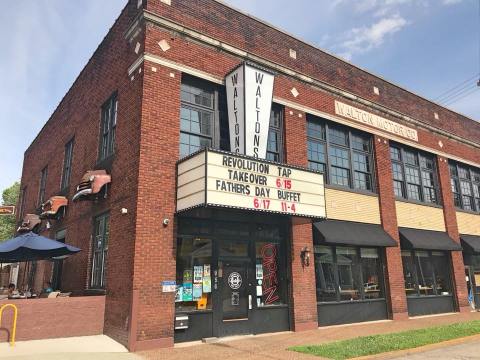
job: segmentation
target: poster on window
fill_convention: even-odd
[[[203,276],[206,277],[210,277],[211,273],[211,269],[210,264],[206,264],[204,265],[204,269]]]
[[[193,281],[196,284],[202,283],[203,273],[203,266],[201,265],[199,266],[194,266]]]
[[[183,271],[183,282],[186,283],[191,283],[193,279],[193,277],[192,270],[188,269]]]
[[[203,292],[206,293],[210,293],[211,291],[211,277],[209,276],[204,276],[203,279],[202,283],[203,287]]]
[[[197,301],[201,299],[202,297],[202,286],[201,282],[200,284],[195,283],[194,285],[193,283],[193,301]]]
[[[192,283],[184,283],[183,286],[183,301],[187,302],[189,301],[193,301],[193,295],[192,291],[193,291],[192,287]]]
[[[175,297],[175,302],[182,302],[183,300],[183,286],[179,285],[176,286]]]
[[[262,264],[256,264],[256,279],[258,280],[263,279],[263,268]]]

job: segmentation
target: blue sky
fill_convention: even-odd
[[[340,56],[361,67],[425,97],[434,99],[447,90],[479,73],[479,49],[478,0],[232,0],[226,2],[311,43]],[[0,60],[0,141],[3,149],[0,156],[0,191],[20,178],[24,151],[47,120],[107,32],[125,4],[127,0],[84,0],[80,1],[58,0],[18,0],[3,3],[0,15],[0,29],[4,36]],[[480,121],[480,88],[472,94],[448,106]]]

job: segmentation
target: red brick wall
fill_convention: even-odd
[[[460,237],[458,229],[456,214],[451,186],[448,160],[442,157],[437,157],[437,163],[443,208],[445,222],[447,233],[455,242],[460,243]],[[465,268],[463,260],[463,256],[461,251],[451,252],[453,280],[456,294],[456,298],[458,310],[464,312],[470,311],[467,286],[465,276]]]
[[[413,117],[421,121],[438,127],[478,143],[480,138],[480,124],[447,109],[443,108],[383,80],[279,31],[242,14],[214,0],[176,0],[170,7],[159,0],[148,0],[146,8],[150,11],[170,19],[223,42],[254,54],[260,57],[279,64],[316,79],[332,85],[338,88],[347,90],[364,98]],[[289,58],[289,49],[297,50],[297,60]],[[374,85],[380,89],[380,96],[374,95],[373,90]],[[439,120],[434,119],[434,112],[439,113]]]
[[[405,292],[399,234],[396,213],[395,199],[393,187],[389,145],[389,141],[382,137],[374,136],[375,163],[381,219],[383,228],[391,237],[397,241],[398,246],[386,248],[386,269],[387,287],[389,298],[389,306],[390,314],[393,319],[407,318],[408,314],[406,296]]]
[[[110,234],[107,276],[107,310],[105,316],[105,332],[126,344],[129,318],[133,270],[133,261],[138,180],[138,165],[140,129],[142,82],[132,81],[126,72],[137,56],[134,51],[136,41],[143,42],[141,35],[130,44],[125,38],[125,32],[138,12],[136,0],[131,0],[60,103],[42,130],[25,153],[21,186],[27,188],[25,213],[36,212],[40,172],[48,164],[48,175],[46,187],[46,198],[59,194],[64,156],[64,146],[71,138],[75,137],[71,183],[66,195],[70,200],[74,194],[76,186],[85,172],[100,167],[97,163],[101,114],[101,106],[114,92],[118,91],[118,107],[114,163],[108,169],[112,179],[107,198],[94,201],[70,203],[65,218],[59,221],[51,220],[51,230],[43,229],[42,234],[53,238],[58,230],[67,229],[66,242],[83,250],[79,253],[65,260],[63,268],[62,290],[82,294],[87,287],[90,279],[92,218],[106,211],[110,211]],[[120,208],[127,208],[128,214],[122,216]],[[38,276],[49,278],[50,272]]]
[[[74,297],[68,298],[4,300],[0,301],[0,307],[6,304],[13,304],[18,308],[18,312],[16,334],[16,341],[20,341],[95,335],[102,334],[104,329],[104,320],[105,300],[105,296],[90,296],[88,297]],[[9,307],[4,310],[0,327],[0,341],[4,342],[9,340],[9,332],[12,328],[13,320],[13,310]]]
[[[139,180],[135,248],[133,287],[138,293],[138,308],[133,309],[137,321],[135,325],[136,334],[132,334],[131,349],[139,350],[152,347],[173,345],[173,328],[175,307],[174,300],[174,293],[162,293],[162,281],[176,279],[175,247],[176,243],[174,222],[176,185],[176,162],[179,157],[179,141],[180,95],[181,73],[153,64],[145,63],[142,72],[144,81],[139,166]],[[170,219],[170,224],[165,227],[161,224],[164,218]],[[156,67],[156,73],[152,68]]]
[[[291,318],[293,322],[292,327],[295,331],[309,330],[318,327],[315,270],[313,255],[313,241],[312,226],[310,222],[299,218],[292,218],[291,223],[291,240],[290,255],[291,289],[290,306],[292,315]],[[293,165],[302,166],[306,167],[308,165],[306,136],[307,134],[305,114],[286,107],[284,112],[285,132],[286,133],[285,140],[286,162]],[[309,266],[304,266],[301,257],[301,252],[306,246],[310,251],[310,262]]]

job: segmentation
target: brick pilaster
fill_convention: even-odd
[[[446,230],[448,234],[455,242],[460,243],[460,239],[453,196],[451,189],[451,184],[448,160],[445,158],[437,156],[437,166],[439,179],[439,183],[441,191],[441,199],[443,206],[443,210]],[[451,252],[452,266],[452,279],[455,290],[457,309],[462,312],[466,312],[470,311],[468,300],[468,292],[465,277],[465,269],[463,259],[463,255],[461,251]]]
[[[290,267],[291,279],[290,299],[291,309],[292,328],[296,331],[300,331],[314,329],[318,327],[318,322],[316,292],[315,270],[313,258],[313,242],[312,225],[303,219],[293,218],[291,225]],[[289,164],[307,167],[307,142],[305,113],[294,110],[289,108],[285,108],[285,132],[289,135],[285,137],[286,161]],[[311,252],[309,266],[304,266],[301,257],[301,252],[306,246]]]
[[[398,247],[390,247],[386,249],[386,274],[388,295],[390,314],[393,319],[400,319],[408,317],[408,313],[403,274],[399,235],[396,212],[395,199],[393,187],[391,162],[390,158],[389,141],[378,136],[374,136],[375,159],[376,173],[380,208],[380,212],[383,229],[398,243]]]

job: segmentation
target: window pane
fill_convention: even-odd
[[[370,152],[370,138],[366,136],[363,136],[359,134],[352,134],[352,147],[353,149],[362,151],[366,152]]]
[[[403,182],[395,180],[394,181],[393,183],[394,187],[394,192],[396,197],[406,198],[403,190]]]
[[[355,171],[354,174],[354,186],[356,189],[367,190],[372,190],[372,187],[371,178],[369,174]]]
[[[401,251],[405,286],[406,296],[417,296],[417,289],[418,285],[416,281],[416,271],[414,262],[410,251]]]
[[[361,259],[361,264],[363,277],[364,287],[365,299],[375,299],[384,297],[383,292],[382,269],[382,265],[380,259],[379,254],[377,249],[364,248],[360,249]]]
[[[411,165],[418,166],[418,159],[416,153],[413,152],[408,150],[404,150],[404,162]]]
[[[420,155],[420,165],[422,168],[429,169],[434,169],[433,159],[424,155]]]
[[[458,176],[463,179],[470,179],[470,175],[468,169],[464,167],[458,166]]]
[[[340,299],[341,301],[348,300],[348,301],[361,300],[361,287],[364,285],[361,283],[360,268],[357,258],[357,252],[355,248],[347,247],[336,247],[336,256],[338,269],[339,283]]]
[[[348,150],[332,146],[331,146],[329,150],[329,156],[330,162],[332,166],[347,168],[351,167],[350,166],[350,159],[349,152]]]
[[[332,167],[330,172],[330,176],[331,184],[343,186],[348,187],[350,186],[349,175],[349,170],[341,168],[336,167]]]
[[[211,285],[212,286],[211,278],[212,266],[211,268],[212,244],[210,239],[188,237],[190,238],[178,238],[177,243],[176,276],[176,288],[175,305],[177,310],[184,311],[190,311],[212,309]]]
[[[419,285],[419,290],[420,296],[434,295],[434,291],[433,268],[432,263],[427,251],[415,251],[415,260],[418,272],[417,273]]]
[[[396,163],[392,163],[392,167],[393,177],[394,180],[402,181],[404,180],[403,173],[403,168],[401,164]]]
[[[371,172],[371,168],[369,155],[355,152],[353,152],[353,160],[354,170],[355,170],[363,172]]]
[[[390,155],[392,160],[401,161],[401,152],[399,148],[394,147],[390,147]]]
[[[332,126],[329,125],[329,142],[335,144],[346,146],[348,146],[348,132],[342,129]]]
[[[433,266],[435,273],[436,286],[437,290],[437,295],[450,295],[452,292],[450,278],[450,273],[449,269],[450,269],[448,262],[448,258],[445,253],[441,252],[432,252],[432,256],[431,258]]]
[[[321,122],[309,120],[307,123],[307,133],[308,137],[317,138],[315,139],[325,140],[325,128],[324,124],[320,123]]]
[[[315,251],[314,255],[315,263],[316,283],[317,295],[317,301],[322,302],[329,302],[337,300],[336,290],[335,273],[333,258],[333,251],[331,247],[321,246],[315,246]]]
[[[325,150],[325,144],[323,143],[318,142],[314,141],[308,141],[308,160],[310,161],[319,162],[324,164],[326,163]]]
[[[421,200],[420,195],[420,186],[411,184],[407,184],[407,194],[409,199],[420,201]]]
[[[420,185],[420,176],[419,171],[417,168],[413,168],[408,166],[405,167],[406,175],[405,173],[406,181],[409,183]]]

